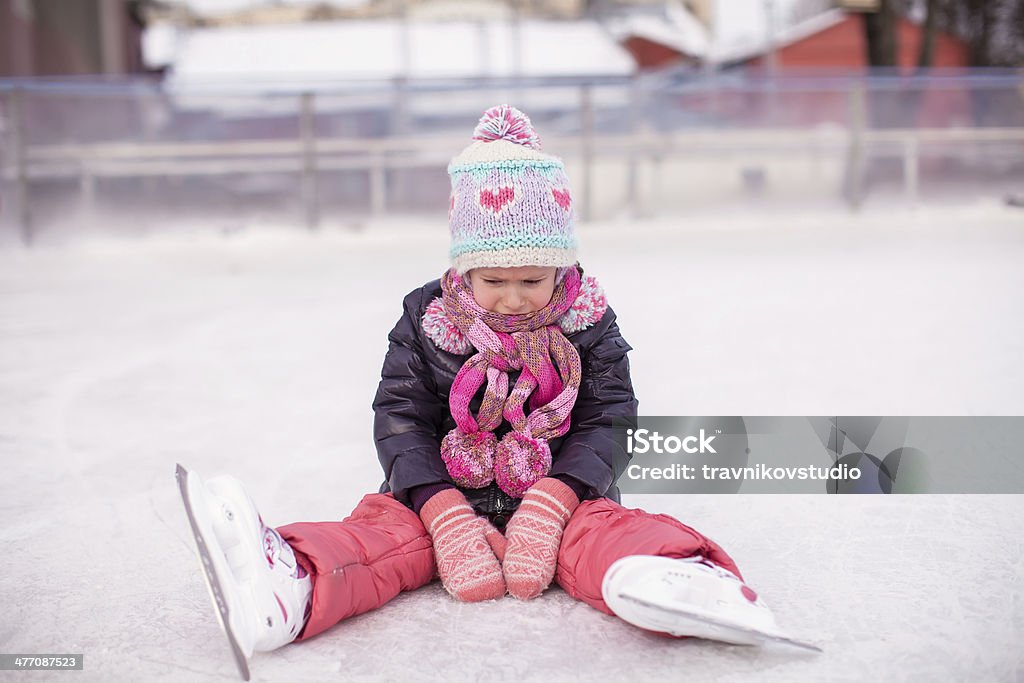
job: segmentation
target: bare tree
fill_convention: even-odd
[[[879,0],[878,10],[863,15],[869,65],[875,67],[896,66],[898,53],[897,24],[901,16],[911,15],[922,20],[922,39],[917,58],[918,68],[930,68],[934,63],[938,32],[945,32],[958,36],[968,44],[968,65],[974,67],[1003,66],[1024,66],[1024,0]]]
[[[897,65],[898,44],[896,23],[898,18],[896,10],[897,0],[879,0],[878,10],[864,14],[864,24],[868,63],[872,67],[893,67]]]
[[[966,5],[968,13],[970,44],[969,62],[971,66],[990,66],[992,62],[991,48],[992,32],[995,16],[995,11],[1000,3],[990,0],[967,0]]]
[[[1024,0],[1017,0],[1011,10],[1009,14],[1010,39],[1013,46],[1013,60],[1012,65],[1020,67],[1024,65]]]
[[[1003,0],[993,4],[990,28],[990,36],[988,44],[990,65],[995,66],[1011,67],[1024,66],[1024,0]]]
[[[926,0],[924,8],[925,14],[922,30],[922,36],[918,59],[918,67],[923,69],[932,67],[934,62],[936,36],[939,23],[939,15],[941,0]]]
[[[1024,0],[941,0],[939,13],[940,30],[946,30],[960,37],[968,43],[969,49],[968,63],[974,67],[1003,66],[1024,66]]]

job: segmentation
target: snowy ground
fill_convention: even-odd
[[[370,435],[370,402],[401,295],[445,268],[445,230],[422,223],[373,226],[359,235],[289,231],[168,239],[0,251],[0,543],[8,552],[0,578],[0,653],[85,653],[85,669],[74,680],[232,680],[237,675],[200,578],[172,475],[176,461],[209,475],[228,472],[241,477],[271,523],[340,518],[381,481]],[[669,680],[1022,680],[1024,674],[1023,496],[629,496],[624,503],[676,515],[724,544],[788,629],[825,647],[820,657],[661,638],[645,634],[552,590],[537,601],[458,605],[435,583],[304,643],[253,659],[254,680],[456,680],[522,681]],[[934,212],[730,219],[582,226],[583,264],[603,282],[631,345],[634,376],[643,414],[748,415],[1024,415],[1024,212],[989,206]],[[36,680],[70,674],[3,674],[3,679]]]

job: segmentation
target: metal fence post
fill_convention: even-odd
[[[370,187],[370,203],[371,213],[374,217],[378,217],[384,214],[387,206],[386,189],[386,179],[385,160],[382,152],[376,152],[371,154],[370,159],[369,175]]]
[[[400,210],[407,208],[410,204],[410,174],[399,165],[393,165],[392,160],[401,157],[405,150],[392,150],[396,153],[386,151],[382,152],[384,175],[385,193],[391,206]],[[400,76],[394,80],[394,103],[392,111],[392,124],[391,137],[405,139],[412,127],[413,118],[411,109],[413,96],[406,76]]]
[[[849,206],[854,210],[859,210],[864,198],[866,105],[866,97],[864,85],[862,81],[853,85],[849,92],[850,138],[844,182],[843,194]]]
[[[630,215],[635,218],[641,215],[639,192],[638,168],[639,162],[635,141],[640,131],[640,101],[642,94],[638,75],[632,74],[628,86],[629,92],[629,129],[634,141],[629,147],[627,154],[627,199]]]
[[[308,229],[315,229],[319,223],[319,205],[317,173],[314,93],[302,93],[301,98],[300,130],[302,145],[302,163],[301,190],[305,223]]]
[[[82,203],[87,216],[91,218],[95,217],[96,211],[96,178],[90,165],[83,159],[80,166],[79,186]]]
[[[585,83],[581,88],[580,95],[581,137],[582,181],[581,200],[579,204],[581,208],[581,217],[583,221],[590,221],[592,214],[591,198],[592,194],[592,164],[593,152],[594,118],[591,85]]]
[[[903,157],[903,169],[905,192],[906,196],[913,204],[917,205],[919,194],[919,167],[918,144],[917,138],[912,135],[906,138],[904,142]]]
[[[11,123],[12,143],[15,178],[15,191],[18,220],[23,243],[27,246],[31,246],[33,239],[33,225],[30,200],[30,190],[24,115],[24,94],[20,88],[14,88],[8,95]]]

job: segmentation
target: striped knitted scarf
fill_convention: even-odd
[[[478,351],[464,363],[454,379],[449,400],[451,414],[457,425],[441,442],[441,455],[455,483],[466,488],[482,488],[494,481],[509,495],[517,498],[550,471],[551,455],[547,440],[564,435],[570,427],[570,414],[577,397],[581,379],[581,357],[556,324],[575,302],[581,288],[581,275],[577,268],[569,268],[545,308],[524,315],[505,315],[487,311],[475,302],[471,289],[452,268],[442,277],[442,303],[449,319]],[[485,394],[476,418],[471,413],[469,403],[486,380]],[[514,428],[499,443],[493,433],[505,418]],[[508,373],[517,370],[522,371],[510,394]],[[529,416],[523,408],[529,400]]]

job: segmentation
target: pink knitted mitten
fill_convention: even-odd
[[[527,491],[519,508],[508,523],[506,534],[508,545],[503,565],[504,576],[510,595],[523,600],[535,598],[550,584],[555,574],[559,548],[565,526],[580,500],[569,486],[554,478],[542,478]]]
[[[432,496],[421,509],[420,516],[433,542],[438,573],[445,588],[455,599],[466,602],[473,602],[504,597],[506,590],[500,561],[505,553],[506,538],[486,520],[476,515],[461,492],[456,489],[446,489]]]

